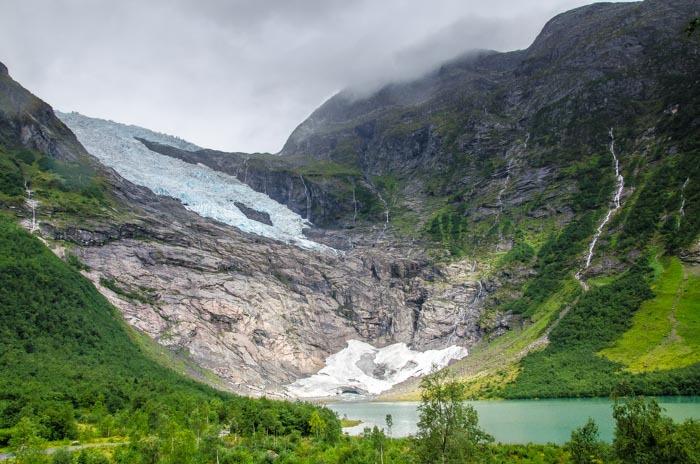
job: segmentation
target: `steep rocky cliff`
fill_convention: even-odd
[[[11,147],[27,147],[48,154],[58,159],[69,161],[84,161],[88,159],[87,154],[70,130],[56,118],[51,107],[46,103],[33,95],[10,77],[6,66],[0,62],[0,135],[3,145]]]

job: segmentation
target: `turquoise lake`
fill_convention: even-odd
[[[478,413],[481,427],[495,437],[496,441],[506,443],[556,443],[561,444],[568,441],[572,430],[584,424],[589,417],[597,422],[602,440],[612,441],[614,425],[612,415],[612,401],[607,398],[586,399],[510,400],[498,401],[470,401]],[[357,419],[364,421],[359,426],[343,430],[350,434],[360,434],[365,427],[375,426],[385,427],[385,416],[390,413],[393,418],[392,436],[397,437],[407,436],[415,433],[418,416],[418,402],[338,402],[326,404],[342,418]],[[700,397],[662,397],[657,399],[667,415],[678,421],[688,418],[700,419]]]

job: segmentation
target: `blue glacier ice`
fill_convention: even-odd
[[[129,181],[148,188],[158,195],[164,195],[178,199],[189,209],[205,217],[212,218],[247,232],[309,249],[328,251],[333,249],[305,238],[302,231],[311,225],[306,219],[262,193],[257,192],[233,177],[200,164],[195,165],[151,151],[134,137],[136,137],[186,150],[197,150],[201,148],[179,138],[131,125],[127,125],[105,120],[87,117],[78,113],[64,113],[56,112],[57,116],[72,130],[88,152]],[[248,218],[233,204],[236,200],[249,207],[269,214],[272,226]]]

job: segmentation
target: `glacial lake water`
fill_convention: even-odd
[[[569,438],[572,430],[584,424],[589,417],[594,419],[598,425],[601,439],[612,442],[614,424],[612,414],[612,402],[607,398],[584,399],[511,400],[475,401],[468,402],[477,410],[481,427],[495,437],[496,441],[506,443],[565,443]],[[379,426],[385,428],[385,416],[391,413],[393,420],[392,436],[399,437],[415,434],[418,417],[418,402],[337,402],[326,404],[342,418],[357,419],[364,421],[358,426],[343,430],[352,435],[361,433],[365,427]],[[657,398],[666,415],[679,422],[689,417],[700,420],[700,397],[663,397]]]

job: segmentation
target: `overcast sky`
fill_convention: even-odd
[[[420,75],[449,58],[470,49],[485,48],[504,51],[528,47],[545,22],[555,14],[593,1],[589,0],[131,0],[1,0],[0,5],[0,57],[17,81],[61,111],[74,111],[173,134],[204,147],[232,151],[279,151],[290,132],[326,99],[342,88]]]

